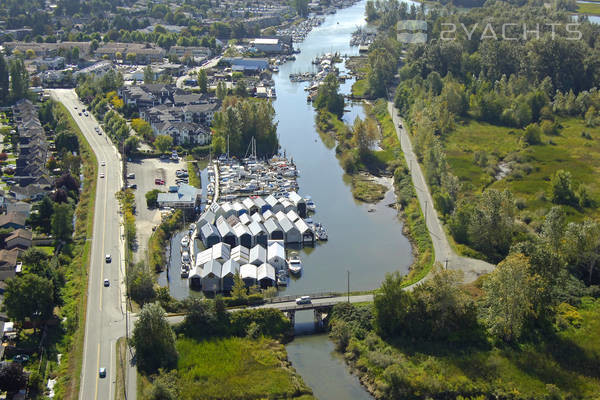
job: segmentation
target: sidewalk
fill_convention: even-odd
[[[475,280],[480,276],[493,270],[496,266],[484,261],[461,256],[455,253],[449,243],[444,230],[434,206],[431,194],[427,185],[416,156],[413,150],[411,141],[408,134],[404,128],[404,123],[400,128],[401,119],[398,115],[393,103],[394,102],[388,101],[388,110],[392,118],[412,179],[420,206],[425,218],[427,227],[431,237],[435,254],[435,261],[449,269],[456,270],[461,270],[464,274],[464,282],[471,282]]]

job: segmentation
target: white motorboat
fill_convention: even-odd
[[[296,274],[300,273],[302,269],[302,265],[301,260],[298,255],[298,254],[294,252],[287,261],[288,263],[288,268],[290,272]]]
[[[182,253],[181,260],[182,264],[189,264],[191,260],[190,257],[190,255],[188,251],[186,251]]]
[[[314,212],[316,211],[316,206],[313,200],[312,199],[308,199],[310,200],[306,201],[306,206],[307,210]]]
[[[190,241],[189,236],[185,235],[184,235],[180,242],[182,247],[186,247],[189,246]]]
[[[280,270],[277,274],[277,285],[280,286],[287,286],[288,284],[288,275],[286,271],[284,270]]]

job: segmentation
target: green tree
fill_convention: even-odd
[[[234,283],[232,289],[231,295],[234,299],[242,301],[247,299],[247,290],[245,286],[245,284],[240,275],[238,271],[234,276]]]
[[[71,206],[67,203],[54,205],[54,212],[51,218],[51,231],[54,237],[55,242],[57,245],[62,242],[66,242],[70,241],[73,231],[73,211]]]
[[[0,104],[7,104],[9,97],[9,90],[10,86],[9,81],[9,68],[4,56],[0,53]]]
[[[137,365],[140,371],[149,374],[156,372],[161,368],[167,369],[171,369],[176,366],[178,355],[175,346],[175,335],[164,314],[164,310],[156,303],[153,303],[144,305],[134,326],[131,342],[136,352]]]
[[[11,93],[13,101],[28,97],[29,87],[29,76],[25,67],[23,60],[19,59],[13,59],[10,64],[10,75]]]
[[[338,80],[335,74],[330,73],[319,87],[317,95],[313,103],[317,109],[324,109],[334,114],[340,118],[343,116],[344,104],[344,96],[338,93],[339,85]]]
[[[55,143],[57,151],[60,152],[64,150],[71,152],[79,152],[79,143],[78,138],[76,134],[70,131],[65,130],[57,134],[55,139]]]
[[[135,135],[129,137],[125,139],[124,144],[124,150],[126,154],[130,154],[133,152],[137,151],[140,143],[140,139],[136,136]]]
[[[522,334],[526,323],[533,310],[532,300],[533,296],[530,278],[528,274],[529,260],[521,254],[511,254],[488,276],[483,285],[484,295],[482,311],[484,321],[491,333],[495,336],[509,342],[518,340]]]
[[[47,320],[52,316],[54,305],[53,286],[51,281],[47,279],[34,274],[26,274],[6,281],[6,289],[4,295],[4,308],[10,318],[22,324],[28,321],[32,322],[33,326],[37,330],[39,323]]]
[[[173,144],[173,139],[171,136],[165,135],[158,135],[154,141],[154,145],[157,150],[162,153],[166,153],[167,152],[172,148]]]
[[[216,95],[219,100],[223,101],[227,95],[227,88],[225,83],[224,82],[220,82],[217,84],[216,91]]]
[[[129,63],[133,64],[135,62],[137,58],[137,54],[131,52],[126,54],[126,59]]]
[[[23,370],[22,364],[15,362],[3,362],[0,366],[0,390],[5,391],[12,395],[12,394],[25,387],[27,383],[27,378]]]
[[[307,0],[292,0],[292,5],[298,14],[298,15],[302,17],[306,17],[308,14],[308,5],[309,1]]]
[[[245,97],[248,95],[247,88],[246,84],[244,80],[240,79],[237,83],[236,87],[235,85],[234,95],[241,97]]]
[[[578,200],[575,194],[572,186],[571,177],[571,173],[567,171],[561,170],[556,171],[554,175],[551,180],[551,199],[553,203],[566,205],[577,206]]]
[[[155,208],[158,206],[157,199],[159,193],[164,193],[158,189],[154,189],[152,190],[147,192],[145,195],[147,206],[149,209]]]
[[[42,200],[34,204],[31,211],[36,211],[31,213],[29,220],[32,226],[37,229],[44,233],[49,234],[51,230],[51,220],[54,210],[54,205],[52,201],[48,196],[44,196]]]
[[[571,265],[575,266],[586,273],[588,284],[592,284],[595,270],[600,259],[600,224],[594,220],[586,219],[583,223],[579,224],[575,223],[569,223],[566,230],[565,237],[565,246],[564,251],[570,261]]]
[[[144,69],[144,83],[149,84],[153,83],[154,81],[154,73],[152,69],[151,65],[147,65]]]
[[[524,142],[530,145],[535,145],[541,143],[541,130],[538,124],[529,124],[525,129],[525,131],[523,135],[523,138]]]
[[[138,263],[131,265],[127,274],[127,287],[129,295],[134,301],[143,306],[143,305],[152,301],[156,298],[156,294],[153,281],[152,276],[142,261]]]
[[[207,74],[205,69],[201,69],[199,70],[197,80],[198,78],[198,85],[201,93],[206,94],[208,91],[208,79]]]

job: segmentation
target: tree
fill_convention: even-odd
[[[235,85],[234,95],[241,97],[246,97],[248,94],[246,84],[244,80],[240,79],[237,83],[236,87]]]
[[[541,143],[541,130],[538,124],[529,124],[525,129],[525,131],[523,135],[523,138],[524,142],[530,145],[535,145]]]
[[[187,336],[199,338],[204,337],[209,337],[218,333],[223,333],[219,329],[217,322],[217,318],[213,302],[209,301],[205,301],[195,298],[190,298],[184,302],[188,313],[181,325],[182,331],[186,333]]]
[[[600,223],[587,218],[582,224],[572,223],[568,224],[565,235],[565,252],[572,265],[576,266],[587,273],[588,284],[592,284],[594,271],[600,259]]]
[[[145,194],[146,202],[149,209],[155,208],[158,206],[157,199],[159,193],[164,193],[158,189],[153,189]]]
[[[531,283],[528,275],[529,261],[523,254],[511,254],[490,274],[483,284],[484,296],[482,312],[485,323],[492,334],[506,341],[511,342],[516,340],[522,335],[525,324],[533,309]]]
[[[57,244],[70,241],[73,231],[73,211],[71,206],[67,203],[54,205],[54,212],[51,218],[51,231],[54,237],[55,243]]]
[[[227,95],[227,88],[225,83],[224,82],[220,82],[217,84],[216,91],[216,95],[219,100],[223,101]]]
[[[201,69],[198,73],[198,85],[201,93],[206,94],[208,91],[208,81],[207,74],[205,69]]]
[[[154,289],[154,283],[150,273],[142,261],[138,263],[130,266],[127,276],[127,287],[129,296],[137,303],[143,306],[143,305],[152,301],[156,298],[156,293]]]
[[[137,55],[138,54],[134,53],[131,52],[126,54],[126,59],[129,63],[133,64],[136,61]]]
[[[59,153],[64,150],[71,152],[79,152],[79,145],[78,138],[76,134],[70,131],[65,130],[57,134],[55,141],[56,148]]]
[[[45,278],[32,274],[26,274],[6,281],[6,287],[4,299],[4,306],[8,316],[12,319],[22,324],[27,321],[31,321],[36,329],[39,323],[47,320],[52,316],[54,305],[53,286],[51,281]]]
[[[577,206],[578,200],[573,190],[571,180],[571,173],[567,171],[561,170],[556,171],[554,175],[551,180],[551,199],[553,203],[566,205]]]
[[[335,74],[330,73],[319,87],[317,95],[313,104],[318,109],[324,109],[334,114],[340,118],[343,116],[344,104],[344,96],[338,93],[339,85],[338,80]]]
[[[379,291],[375,296],[374,301],[375,323],[376,330],[382,337],[387,338],[401,336],[403,332],[403,323],[412,304],[412,297],[409,292],[405,291],[402,286],[402,277],[397,271],[391,274],[387,274],[385,279]]]
[[[142,119],[138,118],[133,118],[131,122],[131,126],[136,132],[139,135],[148,141],[152,141],[153,137],[153,132],[150,124]]]
[[[54,205],[51,199],[46,195],[41,201],[34,204],[32,208],[32,212],[29,219],[32,226],[38,229],[42,232],[48,234],[51,230],[51,219],[54,209]]]
[[[22,364],[15,362],[3,362],[0,366],[0,391],[5,391],[9,393],[13,393],[25,387],[27,383],[27,379],[24,373]]]
[[[9,97],[9,87],[10,89],[9,80],[9,68],[4,56],[0,53],[0,104],[7,104]]]
[[[124,140],[124,150],[126,154],[129,154],[133,152],[137,151],[138,148],[140,143],[140,139],[136,136],[131,136]]]
[[[23,60],[19,59],[14,59],[10,64],[10,78],[12,99],[16,101],[20,99],[28,97],[29,85],[29,76],[25,67]]]
[[[359,117],[356,117],[353,127],[353,135],[360,154],[362,156],[366,155],[370,150],[372,145],[375,140],[378,133],[378,128],[374,120],[370,118],[363,122]]]
[[[172,148],[173,144],[173,139],[171,136],[165,135],[158,135],[154,141],[154,145],[157,150],[162,153],[166,153],[167,152]]]
[[[144,83],[149,84],[153,83],[154,81],[154,73],[151,66],[149,65],[144,68]]]
[[[237,271],[233,279],[234,284],[233,285],[231,295],[234,299],[239,300],[246,300],[247,298],[247,290],[245,286],[245,284],[240,275]]]
[[[135,324],[131,341],[132,344],[135,349],[138,368],[145,373],[150,374],[158,371],[159,368],[170,369],[175,368],[178,356],[175,346],[175,335],[164,314],[164,310],[157,303],[145,304]]]

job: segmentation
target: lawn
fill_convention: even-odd
[[[557,170],[564,169],[572,174],[573,184],[575,188],[580,184],[586,185],[592,197],[596,202],[600,202],[600,183],[596,178],[600,170],[600,129],[586,127],[581,119],[571,118],[559,121],[563,127],[557,136],[542,135],[542,144],[531,146],[524,146],[520,141],[521,130],[471,121],[459,126],[445,138],[444,142],[447,158],[453,173],[458,176],[463,184],[463,190],[466,194],[482,192],[485,188],[508,189],[518,198],[522,199],[526,206],[525,210],[534,216],[544,214],[553,204],[548,200],[550,196],[550,179]],[[500,161],[508,162],[511,172],[505,177],[497,181],[489,170]],[[599,216],[596,209],[577,210],[569,207],[567,211],[571,220],[580,220],[585,216]],[[488,165],[476,164],[475,159],[476,152],[486,152],[488,159]],[[582,131],[591,134],[591,139],[582,138]]]
[[[178,385],[181,389],[180,398],[185,399],[268,399],[296,399],[309,400],[314,399],[311,391],[288,363],[284,346],[270,339],[265,338],[254,340],[233,337],[207,340],[200,342],[190,339],[177,339],[177,348],[180,356],[177,369],[179,380]]]
[[[578,1],[577,6],[577,11],[580,15],[581,14],[600,15],[600,4],[584,3],[579,3]]]

